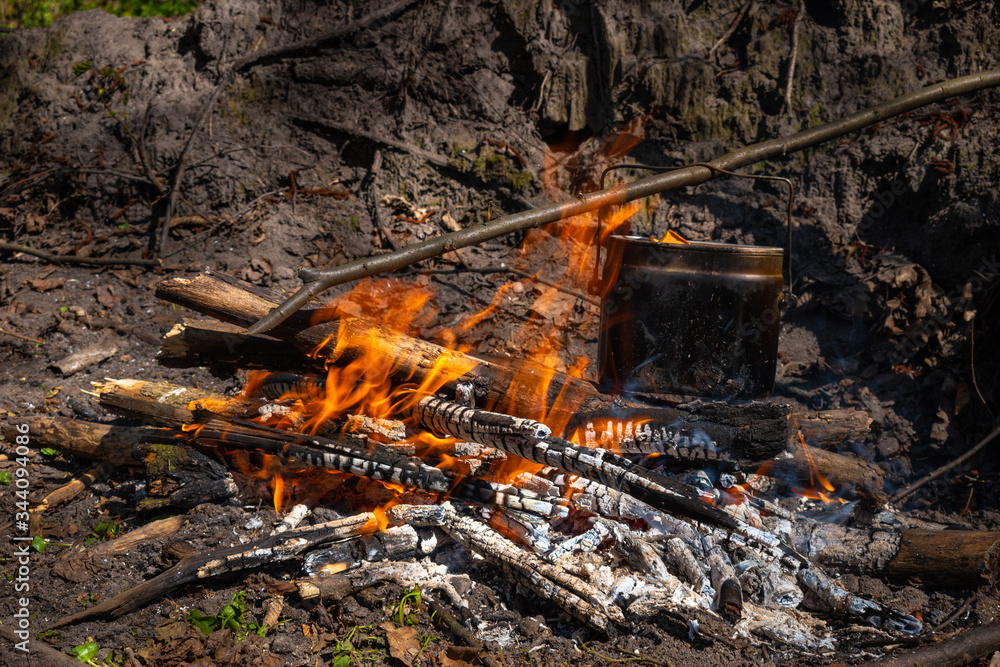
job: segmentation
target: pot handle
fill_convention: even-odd
[[[795,191],[794,185],[789,178],[755,174],[744,174],[730,171],[706,162],[696,162],[691,164],[673,167],[664,167],[638,163],[613,165],[607,168],[602,172],[600,182],[600,191],[605,189],[605,177],[610,171],[620,169],[641,169],[659,171],[668,171],[695,166],[704,167],[712,171],[735,177],[763,180],[781,181],[787,185],[789,191],[786,210],[787,242],[788,263],[785,273],[785,290],[786,296],[785,303],[793,303],[792,296],[792,207]],[[597,246],[597,258],[595,264],[594,275],[589,286],[591,294],[600,294],[602,283],[600,277],[601,241],[603,217],[606,206],[598,211],[598,226],[595,238]]]

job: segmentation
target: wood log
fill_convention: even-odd
[[[903,528],[896,524],[878,524],[864,528],[850,528],[833,524],[801,521],[790,524],[790,542],[814,561],[838,571],[849,571],[887,578],[904,584],[915,579],[928,586],[976,588],[983,585],[996,586],[1000,569],[1000,532],[959,530],[940,530]]]
[[[151,441],[156,429],[99,424],[54,416],[33,415],[23,418],[30,427],[32,448],[51,447],[73,455],[118,466],[135,466],[144,468],[148,497],[139,504],[141,509],[161,508],[167,506],[183,508],[206,502],[223,502],[234,497],[238,490],[230,472],[217,462],[196,451],[171,444],[159,444]],[[4,426],[5,437],[13,426]]]
[[[246,369],[263,368],[307,369],[316,367],[316,362],[288,343],[269,336],[248,334],[242,327],[215,320],[185,318],[168,332],[161,341],[158,362],[165,366],[179,368],[198,366],[218,367],[222,366]]]
[[[917,579],[928,585],[972,587],[987,584],[996,588],[1000,566],[1000,532],[955,530],[907,530],[903,532],[899,551],[883,570],[887,577],[902,581]]]
[[[810,486],[820,487],[817,472],[825,478],[834,489],[830,494],[850,499],[861,499],[869,509],[876,509],[884,505],[888,497],[884,490],[884,473],[879,467],[855,456],[837,453],[813,447],[806,449],[799,445],[792,450],[770,461],[762,463],[756,471],[758,475],[764,475],[781,485],[778,489],[771,482],[766,491],[796,492]]]

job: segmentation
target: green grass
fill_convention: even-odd
[[[92,9],[100,9],[117,16],[145,17],[158,16],[174,16],[190,13],[200,3],[196,0],[0,0],[0,27],[12,29],[46,27],[58,18],[74,12]]]

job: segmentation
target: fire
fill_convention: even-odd
[[[818,468],[801,432],[799,430],[798,438],[808,465],[809,475],[809,486],[805,488],[793,487],[792,491],[798,495],[811,499],[820,500],[825,503],[833,503],[838,502],[842,504],[848,503],[845,499],[835,496],[837,489]]]
[[[578,216],[529,232],[509,262],[524,278],[501,284],[486,307],[458,322],[443,327],[439,320],[435,294],[426,275],[409,281],[396,278],[367,279],[313,313],[312,325],[337,321],[313,355],[329,360],[324,380],[284,386],[266,373],[250,373],[243,396],[261,391],[265,387],[283,389],[277,400],[286,408],[257,419],[265,425],[312,434],[326,433],[334,425],[351,430],[350,414],[391,420],[425,395],[435,394],[475,368],[476,362],[463,355],[491,340],[496,353],[496,316],[513,304],[527,313],[518,329],[503,332],[508,341],[517,343],[518,363],[503,397],[496,403],[477,406],[542,421],[556,433],[563,433],[579,399],[569,384],[556,393],[549,387],[557,370],[582,379],[591,367],[591,359],[579,350],[567,349],[567,329],[597,332],[597,311],[585,301],[598,265],[598,245],[625,226],[643,207],[643,202],[631,202],[599,220],[596,214]],[[345,475],[326,473],[322,479],[278,466],[267,472],[279,512],[304,492],[316,497],[318,484],[342,485]],[[469,463],[445,453],[455,441],[417,432],[408,440],[422,459],[439,461],[438,466],[464,475]],[[619,159],[641,141],[645,119],[640,119],[601,148],[598,159]],[[417,345],[413,339],[434,340],[446,349],[435,358],[422,357],[432,367],[408,368],[401,363],[400,346]],[[557,163],[553,152],[547,152],[543,188],[553,199],[567,197],[558,180],[564,176],[563,163]],[[523,472],[535,472],[540,466],[510,457],[492,473],[494,481],[507,483]],[[391,497],[382,511],[405,495],[408,490],[380,484]],[[668,232],[662,242],[687,243],[675,233]],[[580,444],[586,444],[583,432],[571,436]]]

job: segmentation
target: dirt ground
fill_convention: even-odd
[[[629,160],[672,167],[833,120],[933,82],[997,67],[1000,21],[995,2],[856,0],[763,3],[691,2],[424,0],[399,3],[385,17],[303,50],[263,58],[225,79],[240,57],[347,25],[375,11],[374,3],[208,0],[192,15],[173,19],[119,19],[95,10],[62,18],[49,28],[0,34],[0,240],[59,255],[127,260],[160,257],[160,266],[89,266],[45,260],[4,245],[0,270],[0,406],[8,425],[34,412],[111,422],[86,392],[102,377],[161,379],[223,392],[239,388],[241,373],[222,364],[175,369],[157,363],[160,337],[183,318],[195,315],[154,297],[156,282],[212,269],[280,290],[296,290],[298,268],[330,266],[595,189],[602,169],[625,158],[621,143],[636,140]],[[840,447],[880,466],[890,494],[967,450],[995,427],[1000,371],[1000,158],[997,153],[1000,92],[987,91],[932,106],[746,171],[788,177],[796,184],[793,262],[797,303],[783,314],[775,400],[806,410],[862,407],[873,416],[872,437]],[[287,599],[278,629],[240,642],[223,631],[207,636],[180,620],[191,607],[213,615],[240,590],[258,620],[271,582],[295,575],[293,566],[181,590],[124,617],[84,622],[41,638],[62,651],[92,639],[113,665],[304,665],[379,662],[386,646],[385,613],[404,593],[391,583],[323,608]],[[462,638],[434,624],[426,605],[416,609],[417,630],[428,642],[418,664],[604,664],[627,654],[670,665],[808,665],[863,662],[888,649],[858,646],[871,636],[843,621],[828,619],[841,648],[834,655],[806,655],[778,644],[729,642],[723,620],[692,640],[682,619],[663,617],[609,641],[505,582],[487,565],[467,560],[470,608],[451,612],[462,621],[477,619],[489,659],[462,651]],[[36,634],[54,621],[155,575],[174,562],[161,541],[109,560],[89,560],[79,552],[99,523],[117,520],[130,530],[159,516],[136,508],[132,470],[121,468],[45,518],[40,534],[52,544],[31,558],[31,606]],[[632,219],[632,233],[662,235],[670,227],[690,239],[777,246],[785,242],[784,189],[771,183],[720,179],[649,201]],[[463,332],[462,342],[480,354],[516,357],[543,344],[543,324],[565,322],[550,363],[564,370],[581,362],[585,378],[596,374],[597,310],[583,299],[537,303],[538,285],[524,280],[503,293],[496,315]],[[421,266],[441,272],[401,276],[433,290],[436,315],[421,324],[430,339],[493,302],[499,286],[519,280],[505,269],[559,273],[561,256],[545,243],[525,255],[520,234],[462,250],[463,271],[448,256]],[[996,457],[982,455],[913,495],[900,509],[921,518],[967,529],[999,530]],[[937,590],[916,581],[887,583],[861,574],[844,575],[845,585],[918,614],[932,628],[975,597],[944,632],[993,621],[999,608],[995,589]],[[253,518],[273,525],[275,509],[247,492],[246,503],[174,508],[187,522],[168,542],[202,550],[250,537]],[[47,490],[92,464],[65,455],[32,455],[31,491]],[[107,350],[97,362],[64,376],[55,364],[95,345]],[[1,532],[13,535],[14,485],[0,496]],[[0,549],[7,578],[13,580],[15,542],[4,539]],[[14,595],[4,592],[0,617],[7,627],[15,608]],[[38,664],[3,646],[2,664]],[[784,102],[793,43],[795,67],[789,106]],[[9,441],[0,472],[18,466]],[[171,223],[166,246],[159,246],[159,220]],[[60,566],[74,553],[83,569]],[[219,97],[198,122],[220,80]]]

